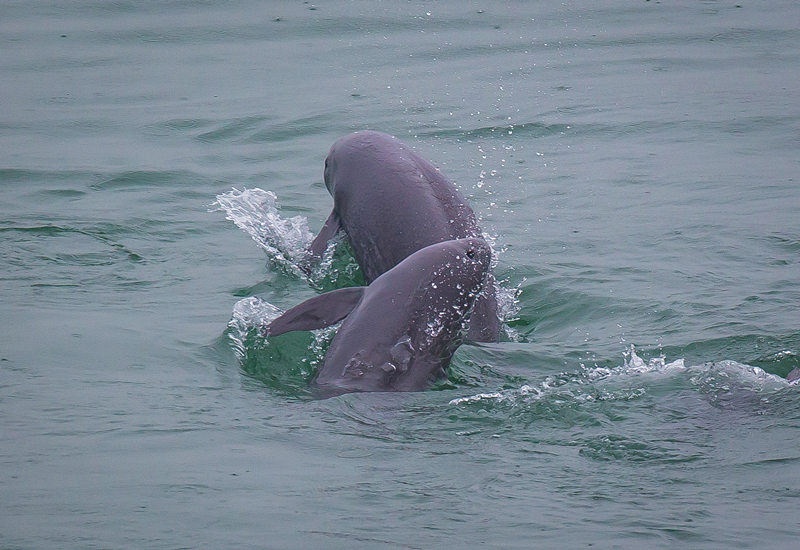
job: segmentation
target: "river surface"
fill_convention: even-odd
[[[0,545],[12,549],[595,548],[790,549],[800,541],[800,388],[785,377],[800,364],[800,3],[789,1],[724,0],[563,2],[413,1],[9,1],[0,2]],[[393,133],[441,169],[468,198],[497,254],[505,324],[501,343],[460,347],[446,380],[425,392],[316,398],[307,389],[333,332],[293,333],[265,341],[257,332],[261,322],[323,291],[360,282],[346,245],[310,280],[294,269],[296,257],[326,219],[333,204],[322,182],[324,158],[335,139],[361,128]]]

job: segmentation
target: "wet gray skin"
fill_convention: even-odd
[[[483,238],[473,211],[456,187],[436,168],[395,137],[375,131],[360,131],[341,138],[332,147],[325,163],[324,182],[334,201],[333,210],[310,248],[312,258],[318,260],[333,237],[340,231],[345,232],[368,285],[412,254],[433,243],[469,237]],[[477,300],[470,324],[469,338],[476,341],[497,341],[500,329],[493,279],[491,275],[484,292]]]
[[[311,330],[325,327],[345,319],[330,345],[315,383],[323,396],[354,391],[419,391],[428,388],[432,382],[443,376],[455,350],[460,344],[460,333],[463,323],[488,279],[491,260],[491,249],[482,239],[468,238],[434,244],[415,252],[396,266],[374,280],[370,286],[346,288],[319,295],[289,310],[266,327],[265,334],[270,337],[294,330]]]

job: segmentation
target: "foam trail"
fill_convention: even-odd
[[[611,368],[601,367],[587,368],[577,373],[564,373],[548,376],[537,385],[526,384],[517,389],[487,392],[451,400],[449,405],[469,405],[487,401],[497,403],[505,402],[520,403],[555,396],[572,401],[611,400],[635,398],[645,393],[660,380],[681,377],[703,394],[713,397],[723,394],[749,392],[757,394],[768,394],[796,384],[780,377],[769,373],[758,367],[727,360],[704,363],[687,367],[682,358],[668,363],[663,356],[652,358],[646,361],[637,355],[635,347],[631,346],[621,366]]]

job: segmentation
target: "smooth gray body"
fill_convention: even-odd
[[[344,318],[342,325],[330,345],[314,384],[324,393],[332,394],[356,391],[417,391],[426,389],[436,379],[442,376],[460,342],[460,333],[464,322],[488,278],[491,261],[491,249],[482,239],[468,238],[437,243],[417,251],[376,279],[367,287],[344,288],[317,296],[291,309],[270,323],[264,331],[268,337],[295,330],[310,330],[332,325]]]
[[[470,237],[482,238],[482,232],[472,210],[460,192],[430,163],[393,136],[375,131],[360,131],[341,138],[332,147],[325,163],[325,184],[335,202],[331,214],[310,248],[313,257],[319,258],[332,238],[341,230],[345,232],[368,285],[413,253],[434,243]],[[478,299],[471,317],[469,338],[478,341],[497,341],[500,329],[493,278],[489,279],[484,292]]]

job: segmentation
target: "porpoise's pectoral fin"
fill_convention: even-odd
[[[342,227],[339,215],[335,210],[333,210],[318,234],[311,243],[309,250],[312,256],[313,260],[317,260],[322,257],[328,245],[328,243],[339,231]]]
[[[794,382],[795,381],[800,380],[800,367],[795,367],[787,376],[787,380],[790,382]]]
[[[349,287],[325,293],[310,299],[290,309],[267,325],[263,332],[263,336],[274,336],[292,331],[320,329],[332,325],[345,318],[357,305],[367,287]]]

